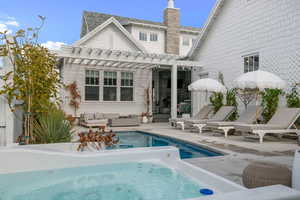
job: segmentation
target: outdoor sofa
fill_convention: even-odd
[[[138,115],[129,115],[127,116],[121,116],[117,118],[115,118],[109,119],[109,126],[114,127],[124,127],[135,126],[139,126],[140,124],[140,120]]]
[[[263,143],[263,139],[266,134],[274,134],[280,136],[281,136],[288,133],[296,133],[299,137],[300,133],[300,129],[299,131],[294,125],[297,119],[299,118],[300,114],[300,108],[278,108],[274,115],[273,116],[269,121],[267,124],[251,124],[235,125],[235,129],[238,131],[254,134],[259,136],[259,139],[260,143]]]
[[[80,125],[91,128],[91,127],[108,126],[114,127],[119,126],[138,126],[140,122],[139,119],[140,118],[136,115],[120,116],[120,114],[114,113],[85,113],[80,115]]]

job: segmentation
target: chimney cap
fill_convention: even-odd
[[[168,0],[168,8],[175,8],[174,5],[174,0]]]

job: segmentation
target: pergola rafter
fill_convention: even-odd
[[[158,66],[162,66],[167,68],[176,65],[179,67],[188,68],[197,67],[201,67],[199,62],[183,60],[180,56],[171,54],[157,54],[151,53],[151,54],[139,52],[133,52],[117,50],[112,50],[96,48],[91,48],[75,46],[63,46],[61,51],[56,52],[59,58],[65,58],[65,63],[70,64],[84,65],[91,66],[103,66],[116,68],[133,69],[148,69],[157,68]]]

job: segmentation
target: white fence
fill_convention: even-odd
[[[7,119],[6,112],[7,114],[6,110],[6,106],[7,106],[5,101],[3,97],[0,96],[0,147],[2,146],[6,146],[7,142],[6,137],[6,117]]]

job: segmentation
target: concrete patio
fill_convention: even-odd
[[[242,185],[242,173],[245,167],[250,163],[254,161],[268,161],[288,165],[291,169],[293,161],[293,155],[295,151],[300,149],[300,146],[298,145],[296,140],[284,139],[280,140],[276,138],[267,138],[263,144],[259,144],[257,140],[252,140],[246,139],[242,136],[230,136],[226,139],[222,134],[218,133],[206,132],[200,135],[196,133],[188,131],[184,131],[170,127],[169,123],[155,123],[151,124],[144,124],[139,127],[128,127],[112,128],[113,131],[124,131],[129,130],[144,131],[164,136],[168,136],[200,145],[220,151],[226,154],[225,156],[215,157],[210,157],[190,159],[186,159],[185,161],[205,169],[237,183]],[[77,133],[85,129],[77,126],[76,131]]]

